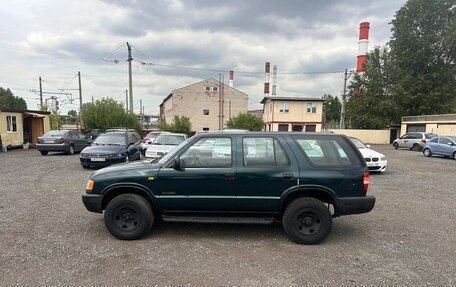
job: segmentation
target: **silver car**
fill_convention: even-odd
[[[398,139],[397,139],[393,142],[393,146],[395,149],[402,148],[408,148],[412,150],[419,151],[421,151],[427,142],[427,141],[436,136],[438,136],[437,134],[421,132],[410,132],[405,134]]]
[[[46,155],[50,152],[65,152],[68,154],[73,154],[82,150],[89,145],[87,137],[81,133],[76,131],[60,130],[52,130],[37,138],[36,148],[42,155]]]
[[[175,148],[181,143],[187,139],[187,135],[178,133],[163,133],[158,136],[147,149],[144,156],[148,159],[156,159],[161,157]]]

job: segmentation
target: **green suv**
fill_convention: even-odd
[[[366,195],[369,182],[368,168],[359,151],[346,136],[320,133],[245,132],[231,133],[200,133],[184,142],[156,162],[145,161],[114,166],[102,169],[93,173],[88,182],[86,192],[81,198],[88,211],[104,213],[105,224],[110,233],[119,239],[128,240],[137,239],[146,235],[156,220],[185,222],[266,224],[281,221],[287,235],[292,241],[302,244],[318,244],[328,236],[332,226],[332,218],[344,215],[365,213],[374,209],[375,197]]]

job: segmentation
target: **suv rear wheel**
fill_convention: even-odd
[[[412,150],[416,151],[420,151],[421,149],[420,145],[416,143],[414,144],[413,145]]]
[[[283,215],[282,221],[284,229],[290,240],[300,244],[317,244],[323,241],[328,235],[332,227],[332,217],[330,211],[320,200],[313,198],[306,197],[304,198],[300,198],[295,200],[288,205]]]
[[[110,233],[117,238],[123,240],[131,240],[138,239],[147,234],[153,224],[154,218],[151,205],[149,203],[144,197],[134,194],[122,194],[111,200],[107,206],[104,216],[106,226]]]

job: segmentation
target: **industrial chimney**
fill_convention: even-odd
[[[233,89],[234,83],[234,72],[235,71],[231,70],[229,72],[229,87],[232,87]]]
[[[359,35],[358,50],[357,63],[357,67],[356,72],[359,73],[364,73],[366,72],[367,62],[367,56],[369,39],[369,31],[370,27],[369,22],[361,22],[359,30],[360,30]]]
[[[270,62],[266,62],[265,65],[265,75],[264,92],[264,96],[267,97],[269,96],[269,89],[270,71]]]

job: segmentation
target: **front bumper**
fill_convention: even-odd
[[[91,167],[104,167],[109,166],[114,164],[125,163],[126,161],[126,157],[111,158],[107,157],[102,157],[106,160],[102,161],[91,161],[93,160],[89,157],[80,157],[80,161],[81,165]]]
[[[102,203],[103,195],[97,194],[85,194],[83,195],[82,196],[82,201],[88,211],[99,213],[102,213]]]
[[[366,163],[368,167],[369,171],[382,171],[382,172],[386,170],[387,162],[385,159],[384,161],[372,162],[366,162]]]
[[[335,208],[336,212],[335,215],[337,216],[354,214],[358,214],[370,212],[373,208],[375,204],[376,198],[373,196],[366,196],[362,197],[341,197],[335,198]]]

